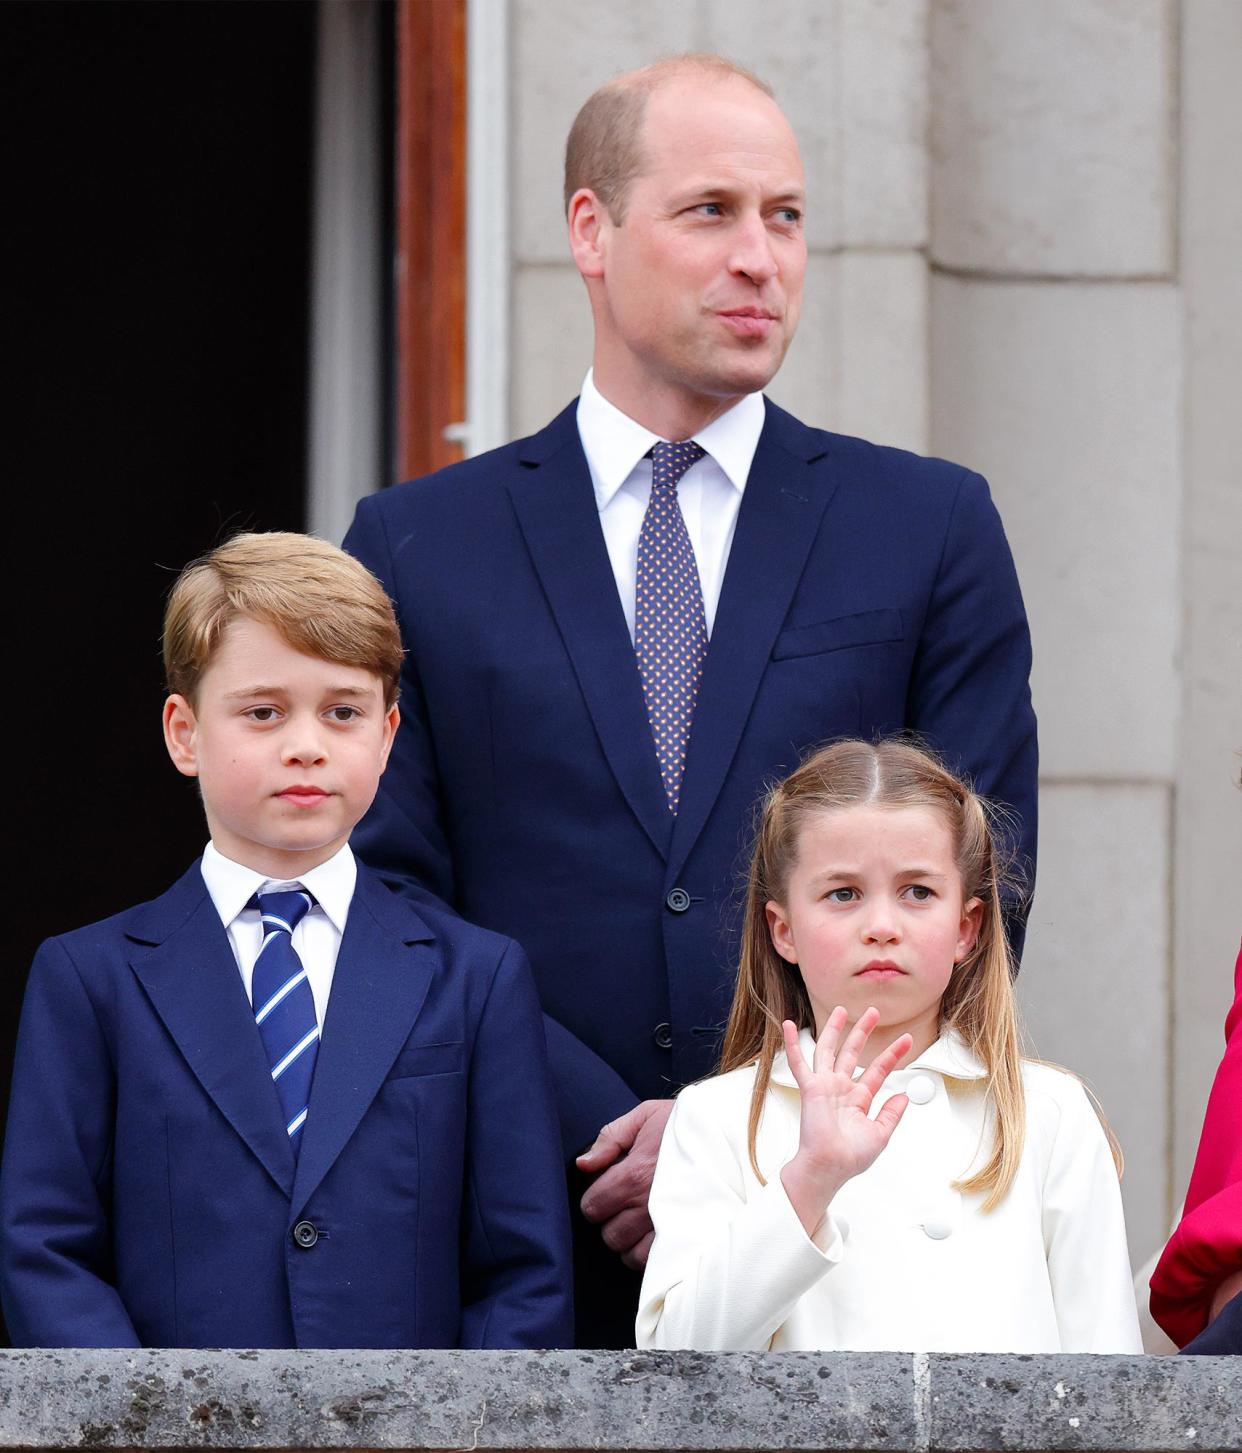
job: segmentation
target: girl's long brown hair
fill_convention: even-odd
[[[874,744],[859,740],[841,741],[818,751],[766,796],[748,878],[739,976],[722,1049],[720,1072],[758,1063],[747,1129],[751,1165],[762,1182],[756,1156],[756,1139],[775,1055],[783,1047],[782,1020],[815,1030],[811,1006],[799,969],[775,953],[764,913],[769,900],[784,904],[803,826],[816,815],[858,805],[892,808],[927,808],[939,813],[950,829],[965,902],[977,897],[984,905],[975,946],[954,971],[941,1003],[942,1027],[955,1029],[986,1067],[996,1124],[990,1157],[978,1172],[954,1184],[960,1191],[988,1193],[982,1209],[991,1211],[1008,1192],[1022,1155],[1025,1129],[1025,1104],[1010,955],[1000,905],[1001,868],[996,841],[997,811],[930,753],[906,740],[890,739]]]

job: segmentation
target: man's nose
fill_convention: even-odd
[[[768,281],[778,273],[778,266],[764,219],[756,212],[742,218],[734,238],[734,248],[730,263],[731,271],[745,275],[758,284]]]

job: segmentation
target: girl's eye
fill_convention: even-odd
[[[856,896],[856,890],[849,887],[842,887],[829,890],[826,896],[828,901],[842,903],[853,901]]]
[[[929,887],[919,884],[909,885],[906,891],[913,900],[919,902],[925,902],[930,900],[933,896],[933,892]]]

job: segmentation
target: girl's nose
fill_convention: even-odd
[[[864,924],[864,937],[867,942],[896,942],[900,936],[897,917],[887,904],[874,905]]]

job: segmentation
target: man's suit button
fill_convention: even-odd
[[[653,1039],[656,1046],[664,1051],[672,1048],[673,1038],[671,1027],[668,1023],[661,1023],[656,1026],[653,1032]]]
[[[314,1246],[319,1238],[319,1232],[313,1223],[303,1220],[296,1224],[292,1233],[293,1239],[296,1245],[303,1249],[308,1249]]]
[[[684,888],[675,887],[668,894],[665,901],[669,910],[678,914],[684,913],[691,905],[691,899],[689,894]]]

